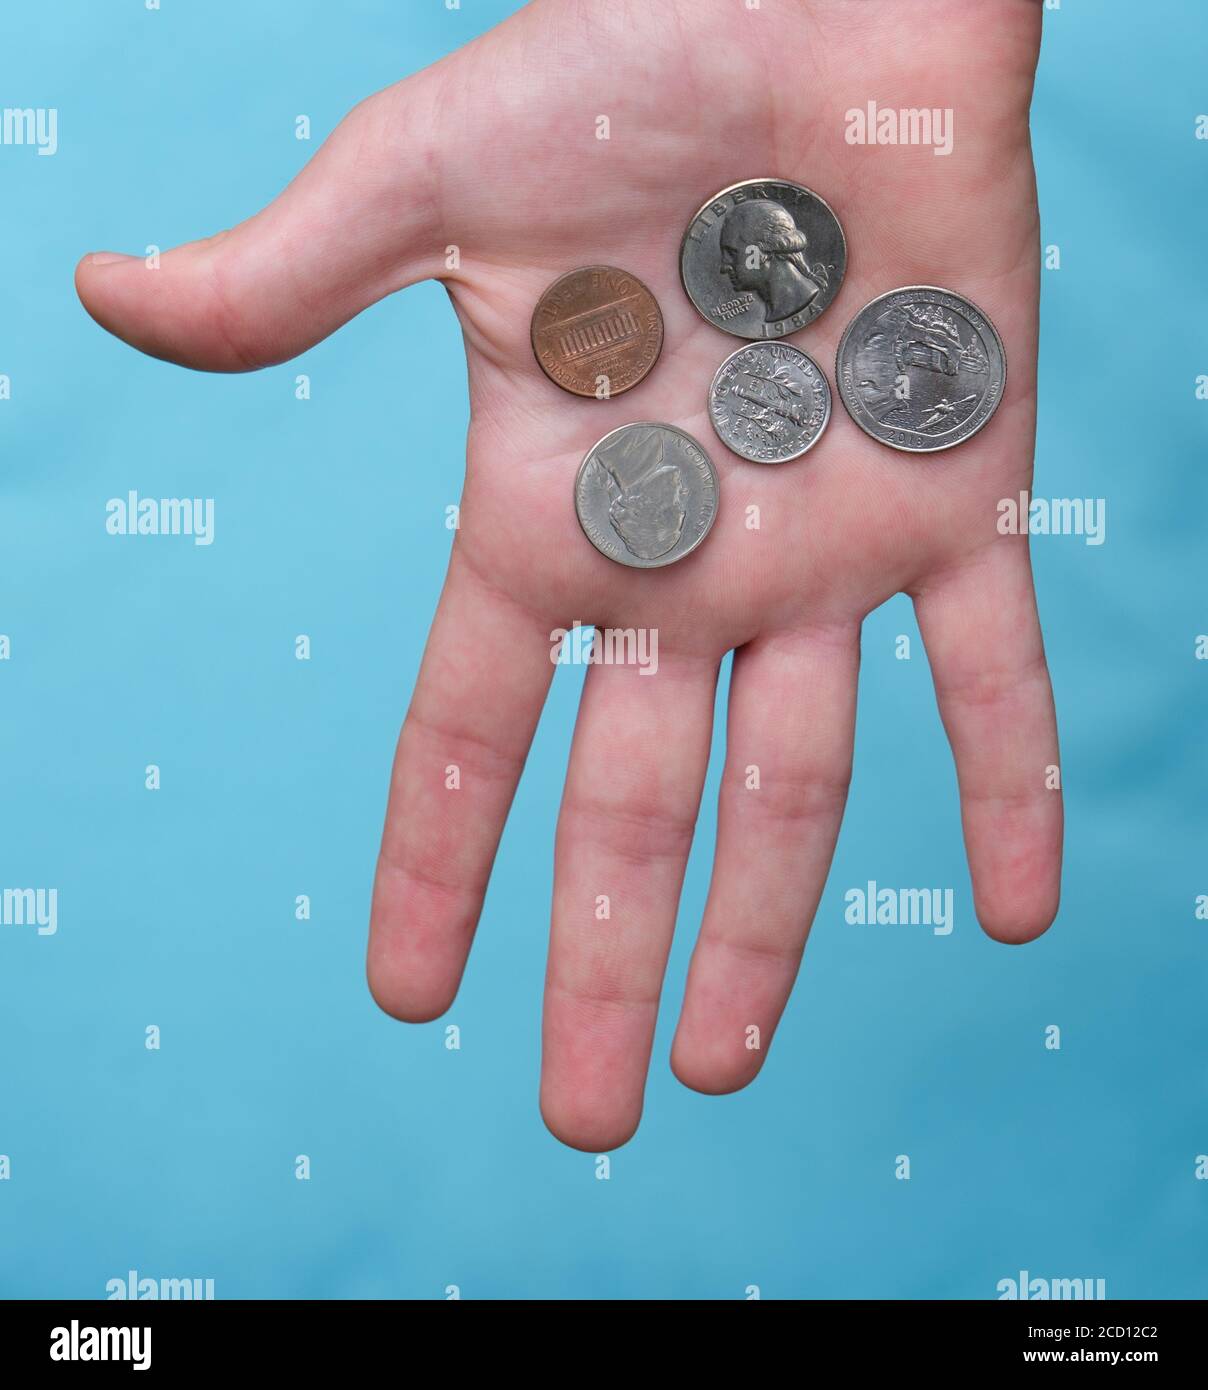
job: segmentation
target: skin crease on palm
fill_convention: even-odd
[[[1032,485],[1040,246],[1027,117],[1041,28],[1041,0],[766,0],[754,11],[739,0],[536,0],[491,33],[354,109],[285,193],[238,228],[165,254],[156,272],[136,258],[84,257],[76,274],[81,300],[99,324],[146,352],[205,371],[245,371],[301,353],[380,297],[429,276],[444,280],[465,334],[472,410],[460,530],[396,758],[373,899],[367,972],[374,998],[396,1018],[433,1020],[454,1000],[507,811],[552,675],[550,632],[573,623],[658,629],[659,672],[642,678],[634,666],[592,666],[587,676],[558,824],[540,1104],[548,1127],[567,1144],[598,1153],[626,1142],[638,1125],[663,974],[710,748],[718,664],[735,648],[712,880],[672,1052],[674,1074],[699,1092],[729,1093],[754,1079],[786,1003],[830,864],[850,778],[861,619],[900,590],[912,595],[956,762],[977,917],[992,938],[1017,944],[1043,933],[1058,909],[1062,794],[1046,787],[1046,769],[1059,762],[1054,714],[1024,537],[999,535],[997,503]],[[678,282],[679,241],[690,217],[716,190],[751,177],[791,178],[818,191],[838,213],[849,243],[848,274],[832,307],[793,339],[832,376],[840,332],[868,299],[903,284],[940,284],[970,298],[993,318],[1008,352],[1005,398],[989,425],[964,445],[932,455],[901,454],[864,436],[836,400],[829,431],[804,459],[774,468],[740,461],[718,443],[706,415],[706,386],[736,342],[697,315]],[[671,422],[702,442],[720,473],[720,513],[706,542],[686,560],[659,570],[629,570],[602,557],[578,530],[572,484],[584,452],[606,432],[633,420]],[[532,308],[550,281],[578,265],[623,266],[651,286],[666,316],[664,356],[642,385],[607,402],[563,394],[537,369],[528,340]],[[847,144],[845,112],[874,100],[882,107],[939,107],[954,111],[954,149]],[[460,791],[446,789],[447,765],[460,767]],[[748,765],[760,767],[760,790],[746,789]],[[597,116],[610,117],[610,140],[597,139]]]

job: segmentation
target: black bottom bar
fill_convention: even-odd
[[[511,1303],[498,1338],[489,1335],[500,1304],[481,1303],[460,1313],[453,1308],[390,1302],[14,1302],[0,1303],[0,1340],[6,1384],[22,1384],[13,1371],[45,1377],[158,1374],[172,1377],[233,1370],[314,1375],[374,1365],[405,1375],[420,1363],[454,1354],[447,1373],[465,1372],[467,1348],[478,1345],[500,1370],[521,1364],[543,1376],[568,1376],[567,1350],[589,1348],[593,1379],[600,1374],[608,1345],[617,1347],[616,1373],[629,1376],[648,1359],[623,1337],[629,1322],[657,1337],[639,1344],[675,1358],[682,1370],[705,1357],[715,1371],[732,1362],[744,1374],[782,1362],[768,1360],[781,1351],[806,1371],[827,1364],[819,1354],[833,1354],[848,1370],[1037,1369],[1086,1364],[1197,1369],[1201,1363],[1205,1321],[1202,1302],[775,1302],[766,1310],[736,1306],[723,1322],[719,1304],[614,1302],[606,1305],[569,1302],[556,1305]],[[465,1329],[478,1325],[477,1342],[464,1341]]]

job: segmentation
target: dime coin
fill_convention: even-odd
[[[630,567],[653,568],[676,562],[696,548],[712,526],[718,506],[718,476],[707,454],[691,436],[667,424],[633,423],[610,432],[588,452],[579,469],[575,489],[576,510],[581,527],[592,544],[606,557]]]
[[[779,338],[794,332],[818,317],[836,296],[846,270],[846,244],[842,227],[830,206],[813,191],[782,179],[751,180],[719,192],[691,219],[681,247],[681,273],[685,289],[698,311],[718,328],[747,339]]]
[[[544,373],[559,386],[575,395],[605,399],[630,389],[643,380],[657,362],[663,343],[663,319],[656,299],[641,281],[625,271],[605,266],[582,267],[563,276],[544,292],[532,316],[531,336],[534,353]]]
[[[720,438],[733,452],[753,462],[780,463],[800,457],[816,443],[830,419],[831,395],[825,376],[809,356],[787,343],[760,342],[741,347],[724,361],[713,379],[709,400],[710,417]]]
[[[836,367],[837,389],[850,416],[867,434],[892,447],[917,453],[941,450],[962,443],[986,424],[1002,399],[1006,373],[1004,346],[990,319],[970,301],[949,290],[919,285],[892,290],[867,304],[846,328],[838,349]]]

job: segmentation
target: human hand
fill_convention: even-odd
[[[707,1093],[736,1090],[756,1074],[791,988],[832,857],[850,776],[861,619],[899,590],[913,595],[957,765],[977,913],[991,937],[1024,942],[1047,928],[1058,906],[1062,809],[1043,772],[1058,761],[1054,715],[1024,537],[998,534],[996,503],[1030,488],[1035,415],[1039,230],[1027,117],[1040,31],[1040,0],[768,0],[756,11],[735,0],[538,0],[479,41],[357,107],[278,200],[236,229],[165,254],[154,275],[137,258],[81,261],[76,280],[85,307],[105,327],[144,351],[203,370],[242,371],[282,361],[304,350],[382,296],[426,277],[445,281],[465,334],[472,409],[460,532],[397,754],[373,901],[368,967],[374,998],[399,1019],[428,1021],[449,1007],[459,983],[500,835],[551,677],[551,631],[573,624],[658,630],[659,671],[648,679],[631,666],[592,666],[586,680],[559,823],[544,1027],[542,1114],[564,1142],[596,1152],[622,1144],[638,1125],[662,978],[708,758],[718,663],[735,648],[714,872],[671,1059],[680,1080]],[[760,175],[806,183],[834,207],[848,236],[849,268],[835,305],[794,339],[833,378],[834,351],[845,324],[873,296],[905,284],[942,284],[973,300],[993,318],[1009,355],[1004,400],[989,426],[959,448],[933,455],[899,454],[864,436],[836,402],[828,432],[804,460],[764,467],[730,456],[710,428],[705,393],[720,360],[740,344],[699,318],[678,284],[679,243],[690,216],[718,189]],[[581,535],[572,490],[583,453],[608,431],[632,420],[667,421],[696,436],[720,473],[720,510],[712,532],[693,556],[661,570],[630,570],[605,559]],[[640,387],[604,403],[565,395],[540,373],[529,344],[529,321],[540,293],[562,272],[598,263],[637,274],[658,296],[667,325],[663,359]],[[844,113],[875,99],[880,106],[952,108],[954,149],[846,144]],[[460,766],[460,791],[446,791],[447,765]],[[760,766],[760,790],[745,789],[748,765]],[[596,920],[597,896],[609,896],[610,920]],[[611,139],[595,138],[600,114],[610,116]],[[761,1029],[761,1050],[745,1046],[749,1026]]]

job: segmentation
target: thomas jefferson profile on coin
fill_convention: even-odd
[[[694,439],[676,428],[660,424],[631,424],[610,433],[587,454],[580,469],[575,491],[576,511],[585,533],[599,551],[621,564],[652,569],[682,558],[698,545],[712,525],[717,505],[717,477],[710,460]]]
[[[801,328],[822,313],[836,295],[846,269],[846,242],[838,219],[824,200],[808,189],[782,180],[753,180],[722,191],[692,219],[682,245],[681,272],[685,287],[696,308],[714,325],[740,337],[758,339],[782,337]]]

